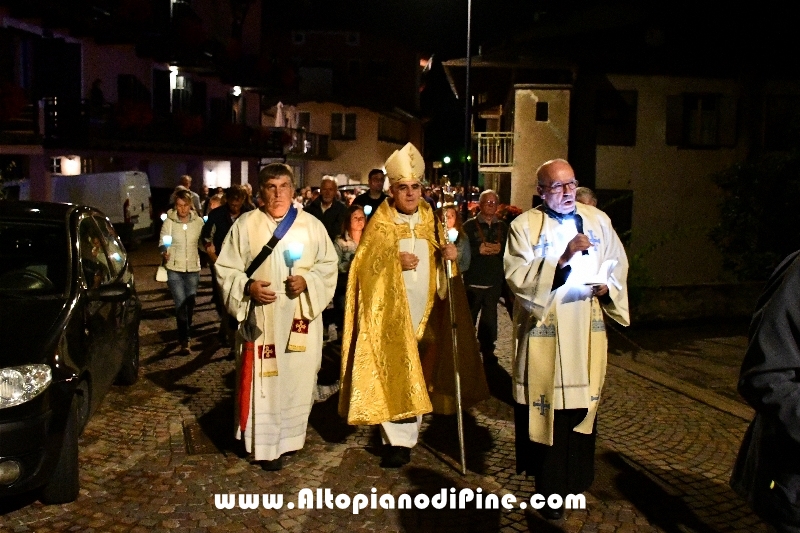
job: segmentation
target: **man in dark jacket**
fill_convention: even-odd
[[[471,256],[470,269],[465,272],[464,276],[473,322],[480,316],[477,332],[484,363],[494,363],[498,360],[494,353],[498,330],[497,321],[497,307],[502,290],[505,277],[503,263],[506,239],[508,235],[508,226],[496,216],[498,208],[498,196],[493,190],[486,190],[479,196],[480,213],[463,224],[463,229],[470,242]]]
[[[334,178],[327,176],[323,176],[320,188],[320,196],[310,204],[306,209],[308,213],[314,216],[323,223],[332,242],[342,231],[342,227],[346,214],[347,207],[341,202],[337,200],[338,190],[338,185]]]
[[[225,238],[236,219],[243,213],[253,208],[244,204],[247,198],[246,190],[241,185],[234,185],[226,190],[226,204],[211,210],[201,232],[201,241],[209,258],[211,265],[213,300],[220,319],[219,341],[224,346],[230,346],[232,339],[233,333],[238,326],[237,322],[227,312],[221,294],[221,290],[217,282],[214,265],[221,250],[222,244]]]
[[[380,169],[372,169],[368,175],[369,190],[353,199],[353,205],[361,205],[364,209],[368,221],[377,209],[380,204],[388,197],[383,191],[385,180],[385,173]]]
[[[319,197],[312,202],[306,209],[307,212],[320,220],[326,229],[332,242],[342,233],[343,225],[346,216],[347,208],[344,203],[340,202],[337,198],[338,192],[338,185],[334,178],[328,176],[324,176],[321,181]],[[329,337],[328,329],[335,319],[335,310],[331,307],[323,311],[323,337],[326,341]]]
[[[734,469],[731,481],[732,488],[745,498],[759,517],[780,532],[800,532],[800,402],[800,285],[800,250],[787,257],[775,271],[759,301],[750,327],[749,344],[741,370],[738,391],[757,413],[745,436]]]

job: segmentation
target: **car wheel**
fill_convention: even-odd
[[[132,385],[138,380],[139,366],[140,350],[139,333],[137,328],[131,340],[128,345],[123,363],[116,380],[120,385]]]
[[[64,437],[57,464],[47,484],[42,487],[40,499],[43,504],[59,504],[72,502],[78,497],[80,485],[79,476],[78,447],[79,423],[79,405],[81,401],[77,396],[73,398],[64,432]]]

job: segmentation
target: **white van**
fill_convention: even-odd
[[[116,172],[67,176],[52,176],[52,201],[86,205],[97,208],[106,214],[125,243],[152,235],[151,192],[147,174],[139,171]]]

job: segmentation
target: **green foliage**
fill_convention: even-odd
[[[710,231],[710,238],[723,255],[723,267],[739,280],[765,280],[782,259],[800,247],[800,151],[787,154],[769,154],[738,163],[714,176],[714,181],[723,191],[720,207],[720,223]]]

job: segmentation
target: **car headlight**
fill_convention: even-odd
[[[52,381],[52,373],[49,365],[35,364],[0,369],[0,409],[17,405],[29,401],[45,390]]]

